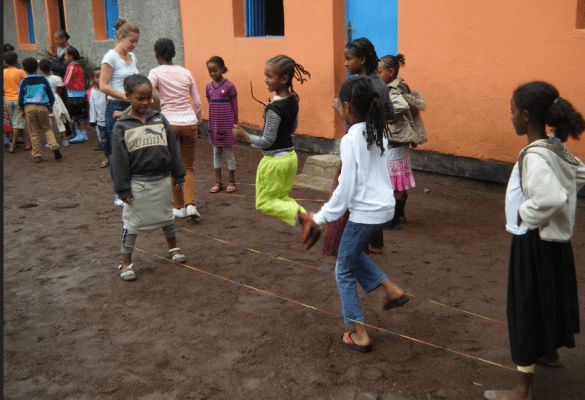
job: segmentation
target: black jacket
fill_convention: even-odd
[[[130,182],[132,177],[165,176],[172,175],[179,184],[184,182],[185,169],[180,154],[177,143],[171,129],[170,125],[164,116],[158,112],[149,109],[145,124],[127,113],[123,114],[115,125],[112,135],[112,154],[111,158],[115,193],[121,196],[131,195],[131,189]]]

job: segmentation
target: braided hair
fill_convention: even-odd
[[[394,74],[393,78],[397,78],[395,77],[398,76],[399,70],[401,66],[405,66],[405,59],[404,55],[400,53],[396,55],[389,55],[383,56],[380,60],[383,64],[385,68],[394,70]]]
[[[558,90],[552,85],[546,82],[540,81],[533,81],[520,86],[514,91],[513,100],[518,109],[527,111],[530,119],[536,123],[543,125],[547,125],[554,128],[554,135],[564,143],[570,137],[578,139],[583,131],[585,131],[585,121],[580,113],[576,111],[570,102],[559,96]]]
[[[152,85],[150,81],[146,76],[139,74],[132,74],[125,78],[123,83],[124,89],[127,94],[132,94],[135,89],[142,84],[146,84],[152,88]]]
[[[176,55],[175,48],[174,44],[172,40],[167,38],[159,38],[154,45],[154,50],[156,55],[165,61],[170,63],[175,56]]]
[[[222,57],[218,56],[211,56],[207,62],[207,64],[208,64],[212,63],[218,65],[224,74],[228,72],[228,68],[226,66],[224,61]]]
[[[370,74],[376,72],[378,64],[378,58],[374,47],[372,43],[366,38],[358,38],[347,43],[345,47],[352,56],[359,57],[364,57],[365,61],[364,63],[365,73]]]
[[[287,76],[289,78],[286,84],[290,91],[298,100],[299,98],[298,94],[294,91],[293,84],[293,79],[295,79],[302,84],[310,78],[311,74],[304,67],[288,56],[284,55],[277,55],[277,56],[270,58],[267,63],[275,66],[279,76]]]
[[[385,136],[389,137],[388,127],[386,121],[386,115],[383,102],[376,90],[374,88],[369,78],[360,76],[346,80],[342,85],[339,92],[339,100],[342,102],[348,102],[351,106],[352,115],[360,122],[366,122],[366,128],[364,133],[369,151],[374,143],[381,149],[381,156],[384,152],[384,145],[383,140]]]

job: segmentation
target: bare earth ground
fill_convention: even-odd
[[[389,276],[415,296],[405,308],[382,312],[382,292],[362,297],[367,322],[387,331],[372,331],[374,351],[363,356],[341,346],[342,318],[319,311],[324,310],[337,314],[340,308],[333,273],[334,259],[321,256],[319,246],[306,253],[300,250],[298,231],[254,211],[254,176],[260,153],[245,147],[237,146],[239,191],[234,195],[206,193],[212,179],[210,145],[202,138],[197,145],[198,199],[202,222],[179,221],[179,242],[188,257],[189,268],[161,261],[167,251],[161,231],[140,235],[137,246],[148,253],[136,252],[137,282],[125,283],[116,274],[122,211],[112,205],[112,187],[106,170],[96,168],[101,156],[92,150],[94,141],[64,149],[64,161],[33,164],[27,153],[5,154],[4,171],[5,399],[338,399],[481,399],[483,390],[511,386],[515,374],[507,369],[429,346],[428,342],[504,365],[510,365],[506,326],[437,304],[433,301],[478,313],[496,320],[505,320],[507,264],[510,237],[504,230],[504,186],[420,173],[407,205],[408,224],[402,231],[385,232],[386,254],[374,257]],[[564,367],[556,370],[538,368],[534,399],[585,399],[585,339],[580,334],[576,349],[560,351]],[[580,288],[581,317],[585,319],[585,204],[580,201],[574,245]],[[293,190],[294,197],[322,200],[325,195],[308,190]],[[310,209],[316,210],[320,202],[302,201]]]

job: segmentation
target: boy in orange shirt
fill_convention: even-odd
[[[12,139],[9,152],[13,154],[16,150],[16,143],[18,134],[22,134],[25,144],[25,150],[31,150],[31,144],[30,139],[25,130],[25,122],[21,111],[18,106],[18,95],[20,80],[24,78],[27,74],[21,69],[17,68],[18,60],[17,54],[13,51],[8,51],[3,54],[3,58],[6,66],[3,71],[4,87],[4,104],[10,119],[12,126]]]

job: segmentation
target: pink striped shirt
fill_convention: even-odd
[[[173,125],[183,126],[196,124],[201,118],[201,102],[195,81],[190,71],[178,65],[161,65],[151,70],[148,77],[159,95],[161,103],[161,112],[168,120]]]

